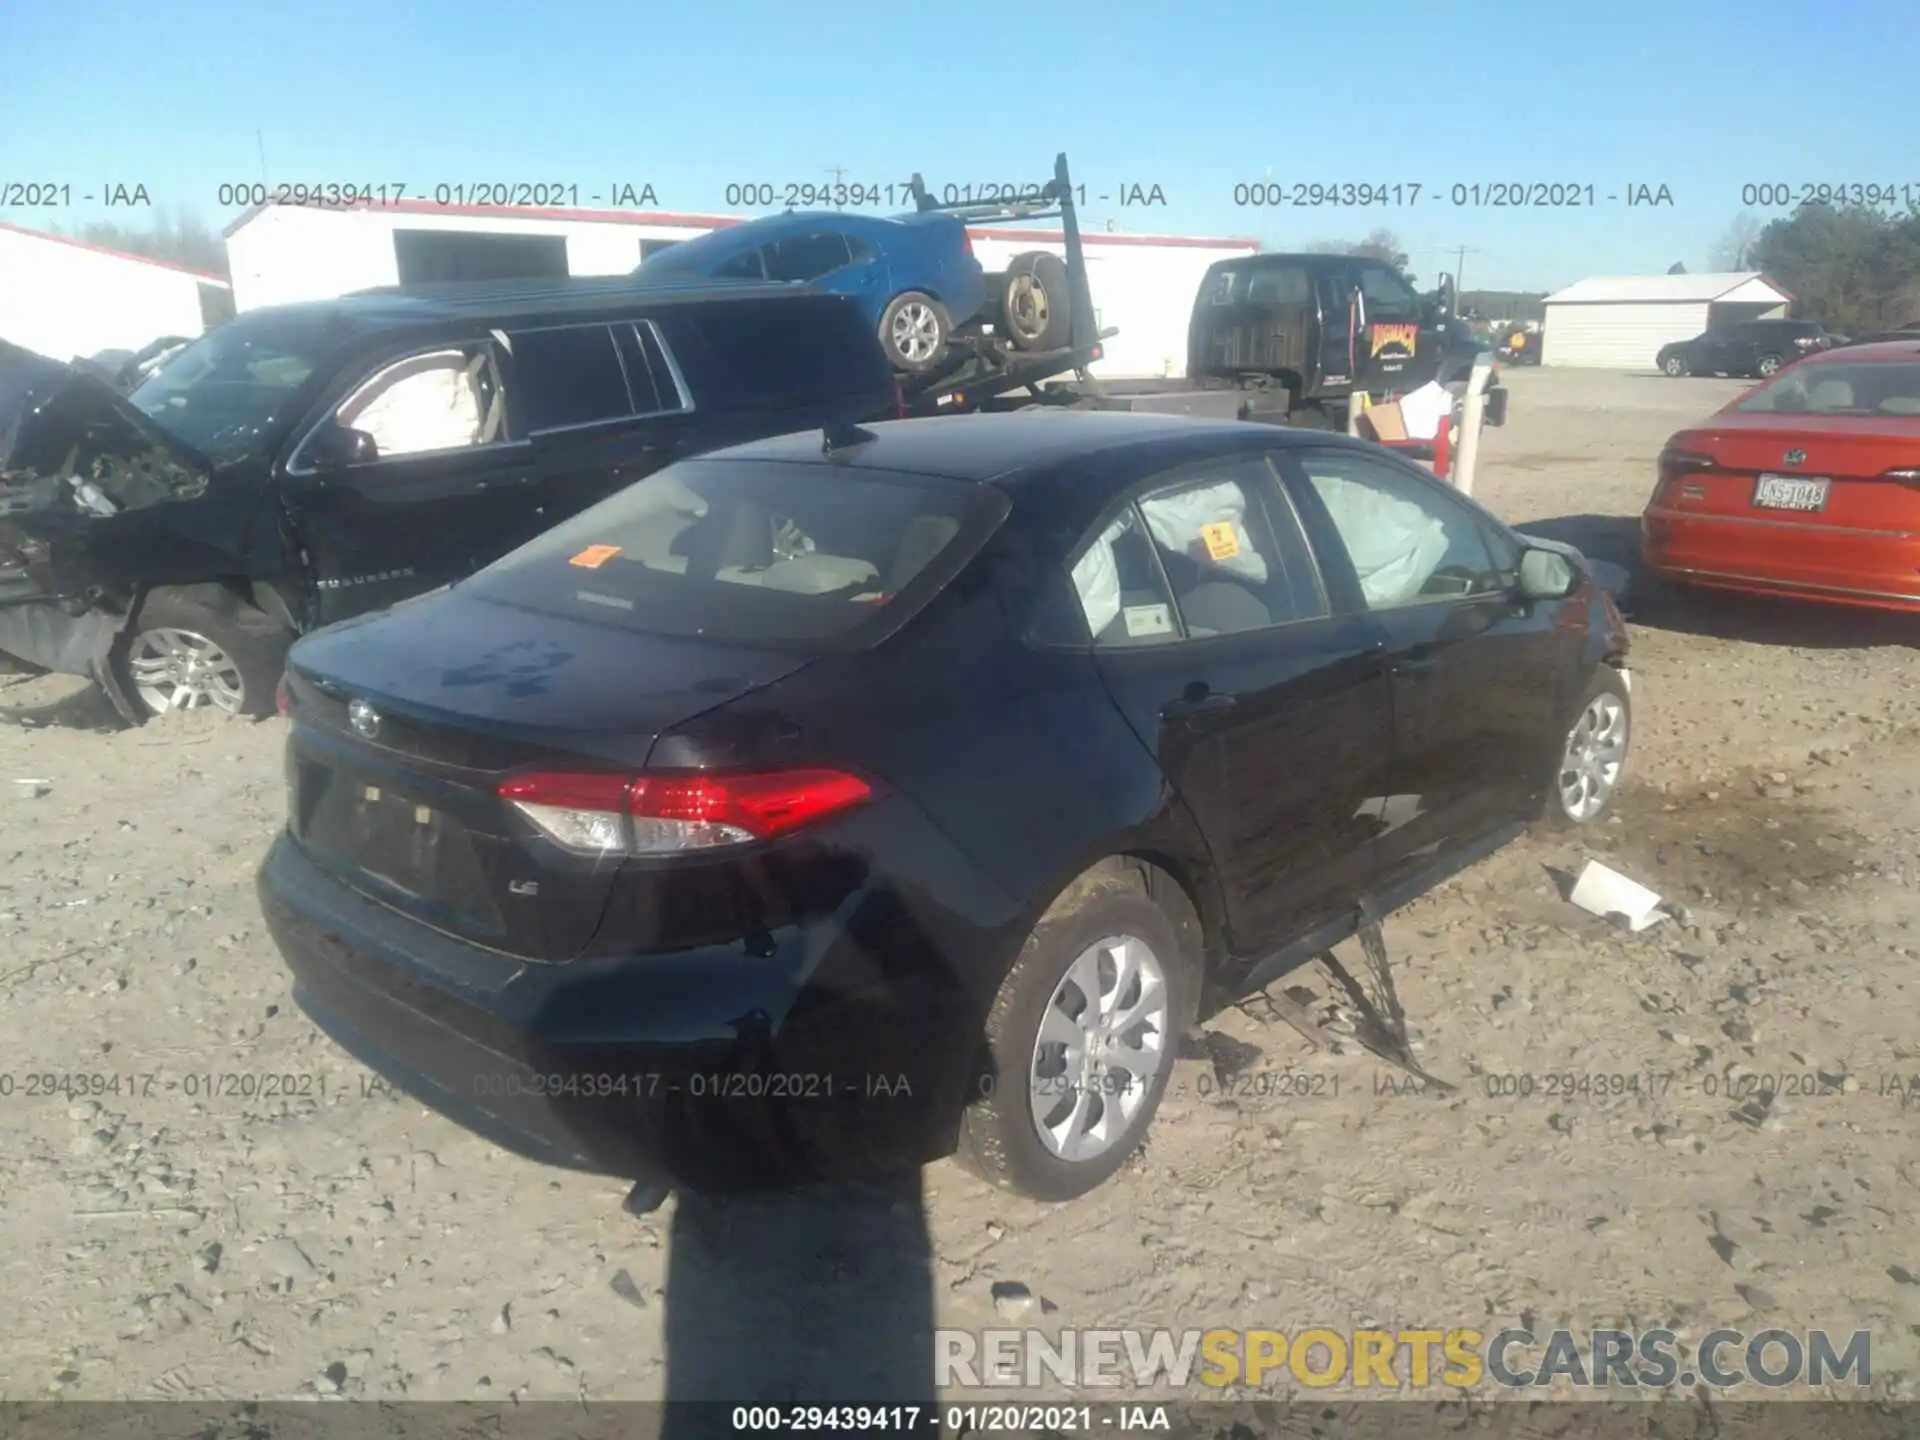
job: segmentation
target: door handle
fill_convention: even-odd
[[[1215,692],[1203,692],[1184,696],[1164,704],[1160,712],[1162,718],[1168,720],[1181,720],[1226,712],[1236,705],[1236,696]]]

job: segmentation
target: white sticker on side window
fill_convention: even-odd
[[[1174,628],[1169,607],[1164,604],[1125,606],[1123,613],[1127,635],[1135,638],[1173,633]]]

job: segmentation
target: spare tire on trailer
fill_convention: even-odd
[[[1071,337],[1071,307],[1066,264],[1061,258],[1046,252],[1026,252],[1014,257],[1003,276],[1000,313],[1006,333],[1016,348],[1023,351],[1042,351],[1064,348]]]

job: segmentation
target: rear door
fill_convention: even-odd
[[[503,534],[495,558],[540,531],[659,469],[688,449],[690,402],[673,380],[655,329],[648,321],[514,328],[504,333],[512,364],[508,386],[509,420],[516,434],[526,435],[540,473],[540,503],[530,527],[518,534]]]
[[[1750,360],[1747,352],[1750,347],[1751,326],[1746,323],[1710,329],[1694,343],[1692,369],[1698,372],[1713,373],[1720,372],[1743,373]]]
[[[306,621],[327,625],[463,577],[540,528],[543,499],[540,471],[530,446],[508,424],[505,349],[493,338],[425,344],[358,364],[296,445],[283,469],[280,490],[289,527],[306,560]],[[343,468],[317,472],[313,457],[316,439],[325,426],[357,430],[373,439],[373,458]]]
[[[1501,823],[1521,818],[1551,768],[1560,740],[1562,642],[1555,605],[1517,600],[1518,547],[1498,527],[1433,478],[1384,456],[1332,447],[1285,450],[1280,461],[1338,594],[1354,596],[1383,634],[1392,705],[1393,749],[1391,801],[1381,819],[1381,870],[1389,881],[1448,842],[1471,839]]]
[[[1197,818],[1222,878],[1236,950],[1255,954],[1281,945],[1321,921],[1351,908],[1374,878],[1371,812],[1384,796],[1390,740],[1388,698],[1381,674],[1376,632],[1366,616],[1334,614],[1291,505],[1264,456],[1213,460],[1156,477],[1135,490],[1136,500],[1083,545],[1073,570],[1103,678],[1127,720]]]

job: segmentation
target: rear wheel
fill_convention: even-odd
[[[1016,348],[1025,351],[1042,351],[1062,348],[1069,342],[1071,325],[1066,263],[1048,252],[1029,252],[1015,257],[1005,273],[1001,313],[1006,329]]]
[[[1759,378],[1770,379],[1779,371],[1783,363],[1782,357],[1775,355],[1764,355],[1758,361],[1756,367],[1756,373]]]
[[[292,637],[267,615],[216,586],[158,590],[149,594],[123,638],[117,656],[122,684],[147,716],[178,710],[214,710],[260,719],[275,712],[275,693]]]
[[[951,325],[948,314],[940,303],[924,293],[911,291],[898,295],[885,309],[879,327],[879,339],[890,361],[896,369],[912,372],[926,371],[938,364],[945,356]]]
[[[1617,794],[1629,750],[1631,721],[1630,693],[1619,669],[1602,662],[1584,690],[1567,734],[1544,802],[1542,819],[1556,828],[1578,828],[1593,824],[1605,818]]]
[[[1146,894],[1140,871],[1109,861],[1075,882],[1038,923],[998,992],[985,1030],[994,1070],[978,1102],[966,1113],[957,1159],[997,1186],[1037,1199],[1061,1202],[1084,1194],[1116,1173],[1140,1144],[1172,1074],[1178,1038],[1194,1020],[1198,992],[1198,967],[1165,911]]]

